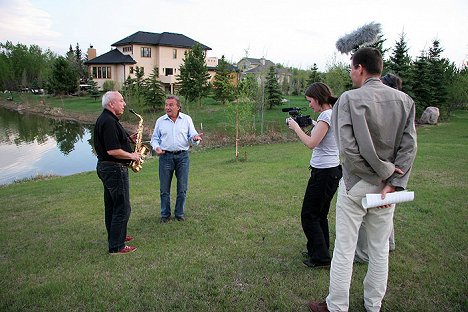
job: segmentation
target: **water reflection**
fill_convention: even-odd
[[[55,120],[33,115],[16,113],[0,107],[0,184],[6,184],[21,179],[32,177],[36,175],[67,175],[85,171],[95,170],[96,158],[92,148],[91,126],[86,126],[73,122]]]

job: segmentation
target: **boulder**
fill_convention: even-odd
[[[420,124],[429,124],[433,125],[437,124],[440,113],[439,114],[439,109],[436,107],[427,107],[423,113],[419,121]]]

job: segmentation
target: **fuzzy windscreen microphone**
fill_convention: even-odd
[[[376,42],[381,31],[381,24],[372,22],[357,29],[351,33],[344,36],[337,40],[336,47],[342,54],[346,54],[361,47],[363,45],[368,45]]]

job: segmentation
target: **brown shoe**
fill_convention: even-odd
[[[328,310],[326,302],[322,302],[310,301],[308,304],[309,309],[313,312],[327,312],[330,310]]]

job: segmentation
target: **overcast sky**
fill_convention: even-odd
[[[210,47],[209,56],[220,57],[224,55],[228,61],[236,62],[246,55],[255,58],[264,57],[276,63],[308,70],[315,62],[321,71],[336,60],[348,63],[349,57],[336,51],[335,43],[341,37],[370,22],[381,23],[386,47],[391,49],[404,31],[411,57],[418,56],[432,45],[432,41],[437,38],[445,50],[442,55],[459,66],[468,60],[468,0],[429,1],[425,0],[359,0],[355,1],[333,0],[322,1],[306,0],[230,0],[83,0],[75,1],[53,0],[0,0],[0,42],[12,41],[13,43],[36,44],[44,49],[48,48],[63,56],[71,44],[74,48],[78,44],[85,54],[91,43],[100,55],[110,50],[112,44],[138,31],[144,31],[157,33],[170,32],[183,34]]]

